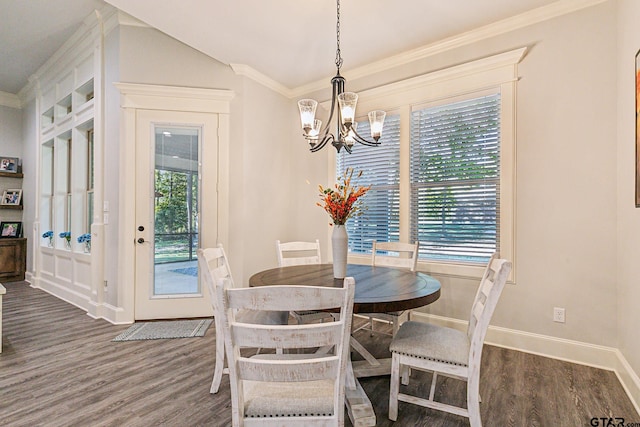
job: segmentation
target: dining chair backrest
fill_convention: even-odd
[[[224,365],[224,338],[222,332],[222,323],[217,306],[215,295],[215,284],[217,280],[228,280],[229,286],[233,287],[233,281],[227,258],[224,249],[220,243],[217,247],[205,248],[198,248],[197,253],[200,277],[209,292],[210,300],[214,313],[214,322],[216,335],[215,364],[214,373],[210,393],[217,393],[219,389],[223,373],[225,372]]]
[[[471,310],[467,331],[467,335],[471,344],[470,361],[474,358],[477,353],[481,353],[488,326],[501,294],[506,283],[512,266],[511,262],[505,259],[499,259],[495,253],[488,262],[480,282]]]
[[[213,290],[213,285],[216,281],[227,277],[233,285],[233,279],[227,257],[222,244],[218,244],[217,247],[205,248],[201,248],[197,250],[199,268],[200,272],[210,273],[212,281],[210,289],[212,300],[214,295]],[[206,280],[206,273],[205,275],[205,282]]]
[[[416,242],[412,244],[408,243],[394,242],[378,242],[374,240],[372,243],[372,265],[399,268],[406,268],[412,271],[416,271],[419,244]],[[390,255],[396,253],[399,255]]]
[[[354,278],[345,278],[343,288],[336,288],[309,286],[270,286],[243,288],[232,288],[227,278],[216,282],[216,302],[220,306],[227,355],[229,362],[233,426],[269,425],[343,425],[346,372],[349,355],[349,343],[355,285]],[[237,310],[321,310],[340,309],[338,321],[299,325],[257,325],[238,322],[235,315]],[[247,346],[256,346],[264,349],[275,348],[293,349],[325,347],[335,349],[328,353],[311,353],[263,354],[244,358],[239,349]]]
[[[288,266],[310,264],[321,264],[320,244],[318,240],[311,242],[294,241],[281,243],[280,240],[276,240],[276,245],[278,260],[278,266],[283,267]]]

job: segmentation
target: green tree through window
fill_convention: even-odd
[[[156,263],[190,260],[194,257],[194,250],[197,246],[197,218],[198,208],[197,203],[198,197],[197,174],[183,171],[155,170],[155,223],[156,245]]]

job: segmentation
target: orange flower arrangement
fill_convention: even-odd
[[[370,190],[371,186],[364,187],[362,186],[352,186],[351,182],[354,171],[353,168],[347,168],[344,173],[339,182],[334,185],[334,189],[330,188],[323,188],[321,184],[319,187],[321,201],[316,204],[323,208],[331,217],[334,225],[344,225],[349,218],[361,215],[363,211],[362,200],[358,200]],[[359,178],[362,174],[361,170],[357,175]]]

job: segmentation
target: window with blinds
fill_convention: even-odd
[[[398,241],[400,225],[399,220],[399,210],[400,196],[399,191],[400,133],[400,115],[388,114],[385,119],[383,135],[380,140],[381,145],[377,147],[368,147],[355,143],[351,155],[343,151],[337,155],[336,177],[340,177],[348,167],[352,167],[356,172],[363,171],[362,175],[357,181],[357,185],[372,185],[371,190],[362,198],[365,209],[363,215],[349,220],[346,225],[349,238],[349,253],[371,253],[372,240],[383,241]],[[358,134],[368,138],[370,134],[369,121],[359,121],[357,125]]]
[[[412,108],[411,116],[410,207],[410,231],[411,241],[419,240],[420,244],[419,255],[421,259],[452,261],[486,262],[494,251],[499,250],[500,138],[500,94],[494,94],[427,108]]]

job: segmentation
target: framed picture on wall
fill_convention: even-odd
[[[0,171],[5,172],[13,173],[17,173],[18,169],[18,158],[12,157],[0,156]]]
[[[635,149],[636,153],[635,158],[635,206],[640,208],[640,50],[636,53],[635,62]]]
[[[22,189],[8,189],[4,191],[2,199],[0,203],[2,205],[20,205],[22,193]]]
[[[6,222],[2,221],[4,222],[0,222],[0,238],[15,238],[21,236],[22,222]]]

